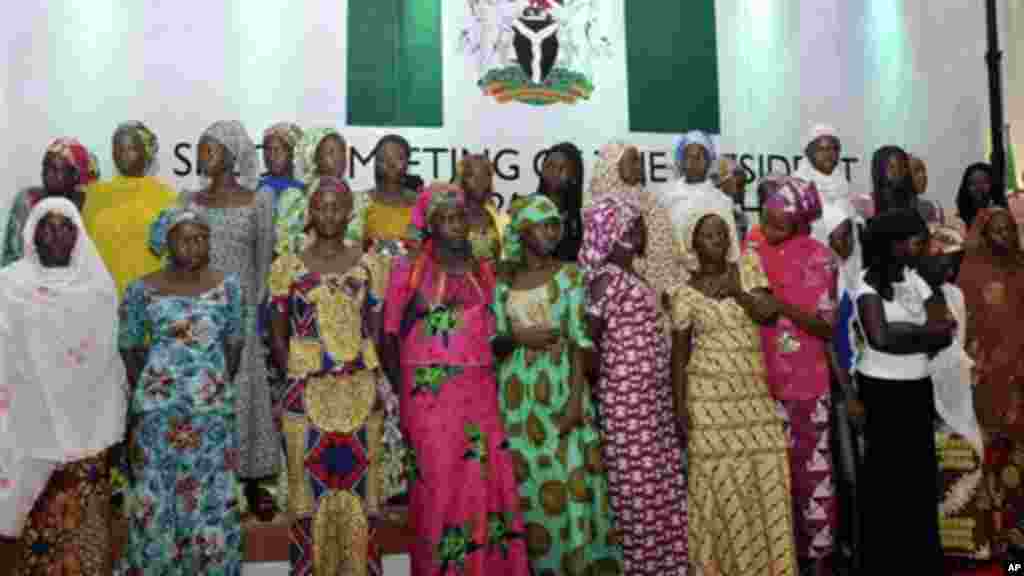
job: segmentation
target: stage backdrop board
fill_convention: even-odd
[[[671,177],[671,136],[685,125],[721,131],[720,150],[737,153],[753,175],[792,168],[810,124],[826,121],[839,129],[853,190],[867,190],[870,152],[881,144],[898,143],[927,159],[931,173],[930,195],[950,208],[963,166],[983,157],[988,123],[984,12],[975,0],[944,0],[939,18],[933,3],[890,1],[702,0],[694,10],[665,9],[663,3],[616,0],[513,1],[473,0],[362,0],[160,1],[127,4],[113,0],[56,0],[45,3],[18,3],[8,10],[7,83],[3,98],[7,124],[3,146],[6,181],[0,204],[6,206],[17,189],[37,183],[42,150],[55,135],[76,135],[100,156],[105,178],[113,174],[109,135],[118,121],[139,118],[161,135],[160,174],[177,188],[195,186],[194,149],[199,133],[214,120],[236,118],[246,123],[254,137],[275,121],[338,125],[356,152],[350,176],[356,189],[371,186],[370,148],[380,135],[397,131],[414,142],[413,171],[427,179],[450,179],[454,161],[464,150],[489,152],[497,164],[497,190],[505,196],[536,189],[535,161],[540,150],[561,140],[573,140],[584,150],[588,167],[601,144],[619,137],[640,146],[651,186],[662,186]],[[1005,59],[1010,67],[1021,61],[1016,41]],[[1019,115],[1020,105],[1010,101],[1007,110]],[[1014,132],[1020,150],[1024,126]],[[1006,82],[1024,82],[1017,71]],[[1010,28],[1003,17],[1002,40]],[[371,104],[383,94],[380,110]]]

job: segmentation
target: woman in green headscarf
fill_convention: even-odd
[[[618,574],[620,554],[610,531],[610,511],[598,432],[593,423],[595,413],[582,369],[585,350],[593,347],[585,328],[583,312],[584,289],[577,265],[560,261],[554,254],[564,231],[558,207],[545,196],[537,195],[517,199],[510,207],[511,220],[506,228],[504,263],[509,273],[497,284],[494,307],[498,325],[493,344],[498,364],[499,402],[516,468],[531,566],[535,574]]]

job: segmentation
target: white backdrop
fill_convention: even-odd
[[[327,123],[341,127],[349,141],[365,154],[377,137],[393,129],[345,128],[347,0],[224,0],[152,0],[144,2],[52,0],[45,3],[16,3],[9,8],[4,33],[8,67],[3,103],[7,128],[0,150],[6,180],[0,193],[0,207],[5,207],[16,189],[37,183],[42,150],[53,136],[75,135],[100,156],[105,178],[113,174],[109,138],[118,121],[139,118],[155,129],[161,138],[161,175],[177,187],[192,185],[194,175],[176,176],[171,170],[184,168],[172,150],[178,142],[194,142],[205,126],[218,119],[240,118],[255,137],[271,122],[293,119],[304,125]],[[898,143],[927,159],[931,174],[930,194],[949,208],[963,167],[985,155],[988,120],[984,11],[977,0],[943,0],[941,9],[924,0],[813,0],[716,0],[722,150],[750,155],[754,170],[770,154],[791,158],[801,153],[803,136],[812,122],[827,121],[837,126],[843,137],[843,154],[860,160],[850,168],[855,190],[867,190],[870,152],[881,144]],[[515,149],[520,155],[505,154],[498,169],[519,178],[496,182],[502,193],[533,191],[537,182],[531,166],[533,152],[561,140],[575,140],[588,158],[609,138],[626,138],[647,151],[668,152],[670,135],[629,134],[622,0],[606,0],[602,25],[613,43],[610,58],[597,62],[596,89],[589,101],[541,108],[493,102],[476,89],[476,70],[456,45],[467,7],[463,1],[447,0],[444,4],[445,127],[437,129],[399,129],[418,147]],[[1015,135],[1018,150],[1024,149],[1022,45],[1019,37],[1008,45],[1006,83],[1008,116],[1020,120]],[[1019,36],[1024,8],[1006,9],[1017,0],[1001,0],[1004,45],[1013,19]],[[414,153],[414,171],[428,179],[434,177],[434,153]],[[438,178],[450,178],[451,154],[438,152]],[[358,167],[353,177],[356,188],[369,185],[370,167]],[[667,167],[652,174],[655,178],[668,176]]]

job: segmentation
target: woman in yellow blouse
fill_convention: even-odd
[[[365,248],[375,247],[379,250],[391,245],[393,250],[404,251],[403,243],[407,240],[413,207],[417,198],[416,183],[410,181],[408,170],[411,147],[407,140],[397,135],[386,135],[379,140],[374,151],[374,187],[362,193],[366,202],[359,217],[362,221],[363,244]]]
[[[147,238],[150,224],[163,209],[174,203],[176,194],[174,190],[156,178],[159,143],[156,135],[141,122],[134,121],[119,124],[112,137],[113,158],[119,174],[111,180],[93,184],[87,191],[88,200],[83,210],[83,221],[89,234],[116,283],[119,298],[130,281],[162,268],[160,258],[148,248]]]

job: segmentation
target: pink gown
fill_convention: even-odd
[[[479,275],[449,275],[438,281],[429,262],[424,269],[418,293],[422,299],[413,317],[403,318],[407,304],[415,294],[409,289],[412,262],[404,256],[394,259],[385,310],[385,332],[399,336],[401,344],[401,422],[411,450],[407,466],[410,500],[409,522],[417,537],[411,553],[413,575],[439,576],[443,574],[525,576],[529,574],[523,525],[519,510],[518,488],[498,407],[497,390],[490,339],[496,330],[492,310],[494,281],[486,281]]]

